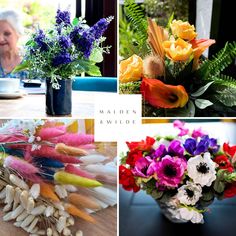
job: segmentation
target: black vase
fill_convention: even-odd
[[[72,81],[73,80],[69,79],[58,80],[60,87],[59,89],[55,89],[53,88],[51,82],[50,84],[51,79],[46,79],[46,113],[49,115],[53,116],[57,115],[62,116],[71,114],[72,102],[71,95],[72,97]]]

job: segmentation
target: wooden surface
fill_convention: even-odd
[[[0,99],[0,117],[3,118],[42,118],[47,117],[45,110],[45,95],[40,94],[35,94],[31,95],[27,95],[21,98],[15,99]],[[87,118],[94,118],[94,108],[95,98],[100,95],[106,94],[109,98],[110,93],[98,92],[89,92],[73,91],[72,98],[72,117]]]

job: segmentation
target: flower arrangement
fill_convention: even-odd
[[[102,18],[96,24],[91,27],[87,25],[85,20],[81,18],[75,18],[71,21],[70,12],[66,10],[64,11],[58,9],[55,19],[55,24],[47,30],[38,29],[36,32],[32,34],[29,40],[26,44],[26,49],[25,62],[17,68],[15,71],[27,69],[31,78],[39,77],[40,78],[49,78],[54,89],[59,89],[59,85],[58,81],[64,79],[71,79],[75,76],[85,72],[90,75],[97,76],[101,76],[100,70],[95,64],[103,61],[102,53],[109,53],[109,46],[103,48],[102,44],[106,39],[105,37],[101,37],[114,17]]]
[[[206,207],[212,203],[215,198],[220,199],[230,198],[236,196],[236,161],[235,157],[236,151],[236,146],[231,146],[225,142],[222,146],[218,143],[217,139],[209,137],[209,135],[200,128],[190,131],[183,122],[177,120],[172,124],[180,130],[178,136],[174,137],[148,137],[140,142],[127,142],[128,152],[122,156],[121,163],[119,167],[119,180],[125,190],[137,192],[141,189],[152,196],[159,204],[163,212],[167,218],[174,222],[181,222],[204,223],[203,213],[207,211]]]
[[[143,98],[143,116],[165,116],[169,117],[178,116],[235,116],[235,106],[236,84],[235,79],[222,74],[223,70],[236,59],[236,42],[226,43],[225,47],[221,50],[211,59],[204,58],[202,53],[216,41],[209,39],[197,39],[197,33],[194,26],[186,22],[179,20],[174,20],[172,15],[166,28],[160,26],[152,19],[146,17],[137,4],[127,0],[125,5],[125,9],[130,22],[139,34],[140,38],[136,44],[141,52],[141,56],[135,54],[128,58],[120,62],[120,69],[119,76],[121,93],[141,93]]]
[[[96,153],[93,135],[78,133],[78,123],[75,121],[67,125],[62,122],[57,121],[37,120],[11,120],[3,125],[0,129],[0,202],[5,205],[3,208],[3,221],[13,221],[15,227],[20,227],[31,235],[73,235],[70,226],[74,225],[75,217],[94,223],[95,219],[90,213],[97,211],[107,206],[116,204],[116,193],[113,187],[116,183],[116,167],[115,162],[111,161],[108,157]],[[78,230],[77,235],[83,235],[82,231]],[[106,184],[106,187],[101,185]]]

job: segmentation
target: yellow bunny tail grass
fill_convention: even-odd
[[[95,210],[99,210],[101,208],[99,204],[87,196],[85,196],[80,194],[74,193],[70,193],[72,194],[69,194],[68,198],[69,202],[75,205],[75,206],[82,207]]]
[[[56,194],[55,194],[53,186],[50,184],[46,184],[48,183],[41,182],[40,185],[40,195],[45,198],[51,199],[53,201],[58,202],[60,201]]]
[[[83,156],[88,155],[87,151],[86,151],[82,149],[69,146],[66,145],[62,143],[58,143],[57,145],[56,143],[55,149],[58,153],[63,154],[69,155],[72,156]]]
[[[65,184],[70,184],[79,186],[84,187],[96,187],[101,186],[103,185],[99,182],[95,180],[82,177],[72,174],[63,171],[59,171],[54,174],[54,181],[55,179],[58,183]]]
[[[92,217],[87,213],[79,209],[75,206],[72,204],[65,204],[65,210],[70,214],[74,216],[80,217],[81,218],[89,222],[94,223],[96,222],[94,218]]]

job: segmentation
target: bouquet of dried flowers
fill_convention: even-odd
[[[128,152],[122,156],[121,163],[119,168],[120,182],[125,190],[137,192],[141,189],[152,196],[159,204],[165,216],[173,222],[181,222],[204,223],[203,213],[207,211],[206,207],[212,203],[215,198],[220,199],[230,198],[236,196],[236,161],[235,157],[236,151],[236,146],[232,146],[225,142],[222,146],[218,143],[217,139],[209,137],[209,135],[200,128],[190,131],[183,122],[177,120],[172,124],[180,130],[179,136],[157,137],[153,138],[149,137],[139,142],[127,142]]]
[[[37,120],[11,120],[3,125],[0,129],[0,201],[5,205],[3,209],[4,214],[3,221],[13,221],[16,227],[20,227],[30,234],[41,235],[73,235],[70,228],[74,223],[74,217],[78,217],[89,222],[94,223],[95,221],[91,213],[105,207],[116,204],[116,193],[113,187],[116,183],[116,167],[115,162],[111,161],[107,156],[96,154],[93,135],[78,133],[77,120],[67,125],[62,122],[57,121]],[[78,231],[77,235],[82,235],[82,232]],[[106,187],[101,186],[106,183]]]

